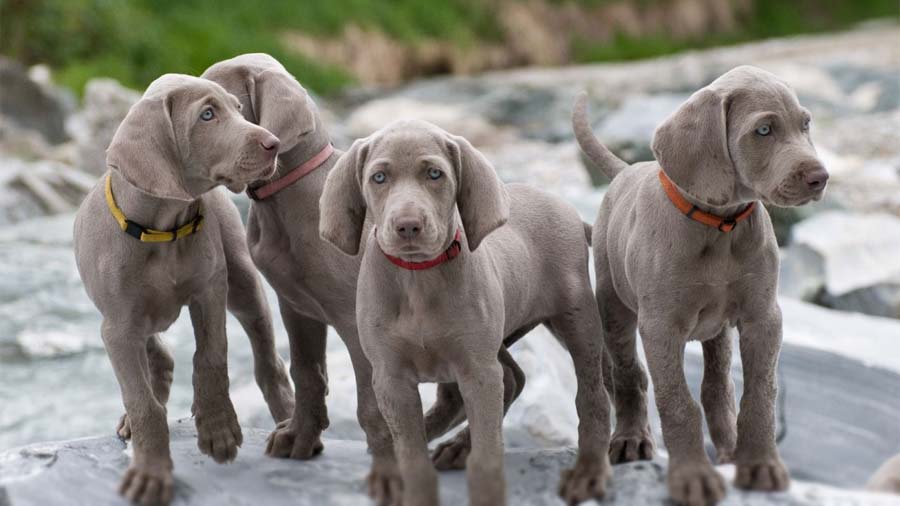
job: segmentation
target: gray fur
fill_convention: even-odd
[[[693,95],[657,129],[652,146],[658,162],[639,163],[626,168],[613,180],[604,199],[593,232],[598,304],[613,368],[612,389],[617,421],[611,445],[612,462],[652,458],[653,448],[646,410],[647,377],[636,355],[636,328],[640,331],[670,457],[669,486],[672,497],[679,503],[700,506],[722,499],[726,487],[703,451],[701,411],[688,392],[682,368],[685,342],[692,339],[702,340],[705,364],[701,401],[720,462],[736,461],[736,486],[759,490],[781,490],[789,487],[788,473],[778,453],[775,440],[776,364],[781,341],[781,312],[777,302],[778,250],[769,215],[761,204],[729,234],[686,218],[672,205],[656,175],[661,166],[687,198],[703,210],[722,216],[734,216],[753,200],[787,207],[822,198],[827,177],[803,124],[808,115],[788,85],[761,69],[743,66],[729,72]],[[738,327],[745,389],[737,415],[730,373],[732,326]],[[772,134],[763,137],[754,131],[764,124],[771,124]],[[584,146],[589,155],[598,151],[590,145]],[[580,115],[585,104],[582,100],[575,111]]]
[[[372,366],[375,395],[394,439],[396,456],[403,481],[403,504],[420,505],[437,503],[437,477],[428,459],[426,425],[417,388],[419,382],[456,382],[468,416],[472,450],[466,466],[471,504],[496,506],[505,502],[501,427],[504,407],[504,373],[498,358],[506,336],[520,337],[523,330],[544,322],[571,352],[578,380],[579,452],[574,468],[563,474],[560,487],[562,498],[571,503],[603,496],[609,475],[608,450],[609,427],[608,398],[603,386],[601,327],[588,277],[588,252],[583,224],[574,208],[547,194],[525,185],[503,185],[486,159],[466,141],[423,121],[397,122],[356,143],[339,160],[326,181],[321,201],[320,234],[348,253],[357,252],[360,236],[366,236],[356,302],[360,343]],[[381,251],[413,262],[433,258],[448,248],[458,228],[463,232],[461,255],[430,270],[408,271],[391,264]],[[377,229],[365,227],[358,217],[365,211]],[[381,185],[371,179],[380,170],[387,176]],[[433,169],[441,172],[437,180],[427,177]]]
[[[235,314],[251,339],[258,382],[276,421],[293,411],[292,393],[284,365],[276,353],[270,314],[258,276],[252,266],[237,209],[221,191],[209,191],[222,183],[238,191],[248,182],[272,172],[278,141],[271,133],[243,119],[236,98],[214,83],[188,76],[168,74],[157,79],[132,108],[117,131],[107,152],[114,198],[128,219],[157,230],[171,230],[203,212],[202,229],[173,243],[145,243],[125,234],[111,215],[104,197],[105,176],[83,201],[75,221],[74,244],[77,265],[88,295],[103,315],[102,337],[120,385],[126,413],[120,422],[119,435],[133,440],[134,458],[121,484],[121,492],[133,501],[145,504],[167,503],[172,497],[173,481],[165,406],[171,385],[173,360],[158,336],[174,322],[185,304],[189,309],[198,345],[194,358],[194,412],[200,450],[220,463],[234,459],[243,437],[228,393],[227,346],[225,331],[226,308]],[[212,106],[216,118],[205,122],[198,117],[206,107]]]

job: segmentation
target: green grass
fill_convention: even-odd
[[[131,87],[141,89],[165,71],[197,74],[216,61],[246,52],[268,52],[277,58],[309,88],[325,95],[353,83],[353,78],[341,69],[304,57],[283,47],[281,36],[286,30],[298,30],[311,35],[334,36],[350,23],[383,32],[405,44],[414,45],[425,39],[443,40],[464,48],[484,42],[501,43],[504,37],[497,17],[499,0],[259,0],[236,2],[197,0],[0,0],[0,52],[26,63],[48,63],[57,71],[57,80],[80,93],[87,80],[95,76],[111,76]],[[619,34],[611,41],[601,43],[572,38],[573,55],[578,62],[636,59],[671,53],[676,51],[775,36],[840,28],[870,17],[899,16],[897,0],[833,0],[826,3],[813,0],[754,0],[754,11],[741,21],[735,33],[715,34],[698,39],[678,40],[662,33],[638,39]],[[595,6],[612,0],[549,0],[553,2]],[[634,0],[641,6],[669,0]]]

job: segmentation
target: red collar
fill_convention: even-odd
[[[300,165],[287,174],[276,180],[256,188],[247,188],[246,194],[253,200],[259,201],[265,199],[282,190],[319,167],[331,156],[334,151],[333,146],[329,143],[318,153],[310,159]]]
[[[400,258],[387,254],[382,249],[382,252],[390,262],[402,268],[409,270],[423,270],[428,269],[449,261],[458,256],[461,252],[461,234],[458,228],[453,240],[448,249],[436,257],[430,260],[419,262],[406,261]]]
[[[665,192],[674,206],[686,216],[693,220],[714,228],[722,232],[731,232],[739,222],[744,220],[750,216],[755,208],[756,202],[752,202],[742,211],[732,218],[723,218],[713,214],[705,212],[699,209],[685,198],[681,194],[674,184],[661,169],[658,174],[660,181]]]

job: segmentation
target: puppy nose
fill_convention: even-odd
[[[824,188],[829,178],[829,173],[822,167],[820,166],[812,170],[808,171],[804,174],[804,179],[810,189],[818,190]]]
[[[273,135],[269,134],[260,140],[260,145],[267,151],[273,150],[278,148],[280,143],[279,139]]]
[[[422,228],[422,224],[421,220],[410,218],[400,218],[395,223],[395,232],[401,237],[405,239],[412,239],[416,237],[420,234]]]

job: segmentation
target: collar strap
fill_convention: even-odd
[[[742,211],[736,215],[730,218],[724,218],[701,210],[684,198],[669,177],[661,169],[658,174],[662,187],[672,203],[682,214],[695,221],[717,229],[722,232],[729,232],[733,230],[738,223],[748,218],[752,213],[756,206],[756,202],[752,202]]]
[[[282,190],[313,171],[319,167],[333,154],[334,150],[333,144],[328,143],[320,152],[279,179],[256,188],[247,188],[246,194],[253,200],[258,201],[267,198]]]
[[[122,211],[117,205],[113,196],[111,184],[111,174],[108,173],[105,184],[105,192],[106,202],[111,213],[114,218],[125,233],[143,242],[159,243],[160,242],[172,242],[176,240],[192,234],[200,230],[203,220],[202,214],[198,214],[195,218],[188,223],[176,229],[169,231],[161,231],[148,228],[137,223],[127,219]]]
[[[438,256],[430,260],[419,262],[406,261],[400,258],[387,254],[382,249],[382,252],[390,262],[402,268],[409,270],[423,270],[428,269],[449,261],[457,257],[461,252],[461,234],[458,228],[453,240],[447,250],[446,250]]]

